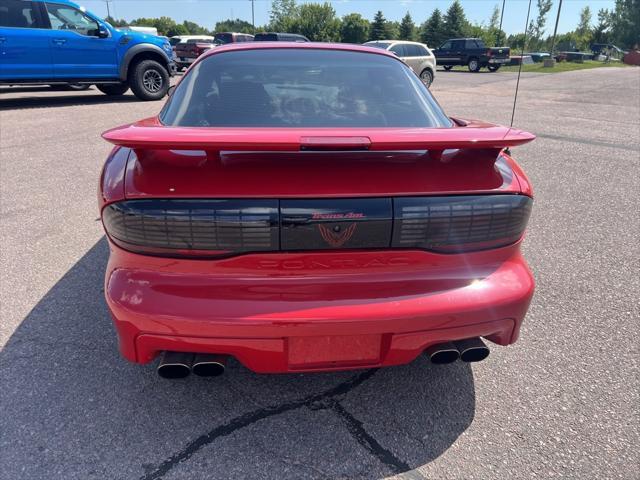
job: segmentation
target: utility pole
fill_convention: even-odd
[[[251,2],[252,21],[253,31],[255,34],[255,19],[254,2],[256,0],[250,0]]]
[[[548,62],[545,58],[544,67],[553,67],[555,62],[554,55],[555,42],[561,9],[563,0],[559,0],[559,4],[557,14],[551,45],[550,54],[551,57]]]
[[[111,17],[110,13],[109,2],[110,0],[105,0],[105,1],[107,8],[107,15],[110,19]]]
[[[500,46],[501,42],[502,43],[501,39],[502,27],[505,4],[506,0],[503,0],[502,8],[501,10],[500,23],[497,35],[496,42],[496,46]]]

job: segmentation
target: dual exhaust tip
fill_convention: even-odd
[[[446,364],[454,362],[459,359],[465,362],[478,362],[484,360],[489,356],[490,350],[479,337],[451,342],[447,342],[434,345],[426,349],[425,352],[433,364]]]
[[[213,377],[222,375],[226,368],[227,357],[225,355],[209,354],[198,354],[179,352],[163,351],[157,370],[158,374],[162,377],[168,379],[178,379],[188,377],[191,373],[203,377]]]

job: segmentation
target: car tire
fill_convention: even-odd
[[[155,60],[142,60],[131,68],[129,76],[129,85],[134,94],[141,100],[148,101],[161,99],[166,95],[170,84],[169,74],[165,67]]]
[[[124,84],[99,84],[95,86],[103,93],[109,96],[117,96],[122,95],[128,91],[129,87],[127,84],[123,83]]]
[[[442,67],[445,69],[443,70],[449,71],[454,67],[450,65],[446,65]]]
[[[480,64],[477,58],[470,58],[467,65],[470,72],[476,73],[480,71]]]
[[[489,64],[488,69],[491,72],[495,72],[499,70],[500,66],[501,65],[490,65]]]
[[[432,72],[430,69],[426,68],[420,74],[420,78],[424,85],[428,88],[431,86],[434,77]]]

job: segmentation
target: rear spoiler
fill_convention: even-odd
[[[524,131],[499,125],[455,119],[455,126],[448,128],[281,128],[193,127],[167,127],[146,121],[114,128],[103,133],[103,138],[112,144],[139,150],[254,151],[258,152],[277,151],[295,152],[300,151],[421,151],[426,150],[435,153],[450,149],[481,149],[500,150],[529,142],[535,139],[535,135]]]

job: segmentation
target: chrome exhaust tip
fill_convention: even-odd
[[[447,364],[455,362],[460,356],[458,349],[450,342],[445,342],[428,347],[425,351],[426,355],[428,356],[432,363],[437,364]]]
[[[490,350],[480,338],[472,338],[454,342],[455,346],[459,352],[461,360],[465,362],[478,362],[484,360],[489,356]]]
[[[162,354],[157,370],[158,374],[163,378],[170,379],[178,379],[187,377],[191,372],[191,367],[194,355],[190,353],[165,351]]]
[[[223,355],[211,354],[195,354],[191,370],[196,375],[203,377],[210,377],[219,376],[223,374],[226,368],[227,357]]]

